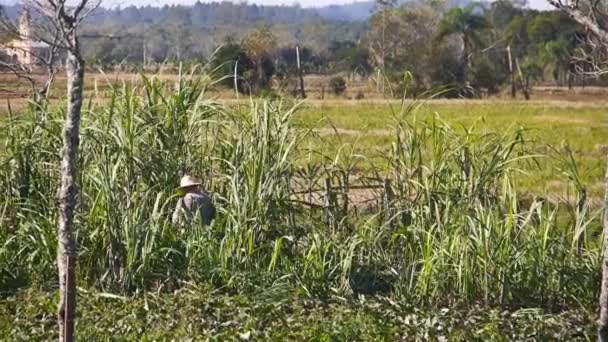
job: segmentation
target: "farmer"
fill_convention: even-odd
[[[175,225],[181,225],[185,223],[191,223],[194,218],[198,215],[204,225],[209,225],[214,218],[216,210],[208,193],[201,191],[200,187],[201,182],[192,176],[186,175],[181,179],[179,188],[185,193],[182,198],[179,199],[172,217],[172,223]]]

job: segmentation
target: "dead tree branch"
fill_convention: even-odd
[[[575,63],[575,70],[579,73],[590,76],[599,76],[608,73],[608,15],[602,7],[607,6],[604,0],[591,0],[583,2],[579,0],[547,0],[551,5],[567,14],[578,23],[585,28],[587,34],[583,46],[579,51],[579,56],[573,57],[573,63]],[[584,68],[580,65],[588,65],[590,68]]]

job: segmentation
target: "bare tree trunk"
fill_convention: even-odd
[[[68,49],[68,56],[66,61],[68,100],[66,117],[64,127],[61,172],[61,185],[59,197],[58,259],[58,266],[60,298],[58,309],[59,341],[73,341],[76,294],[75,266],[77,259],[76,247],[73,233],[74,227],[73,223],[76,200],[77,158],[79,146],[79,133],[83,92],[84,68],[84,62],[78,53],[78,43],[74,32],[70,40],[74,47],[74,51]]]
[[[581,76],[582,88],[583,89],[585,89],[586,83],[586,77],[587,76],[583,75]]]
[[[607,164],[605,179],[605,190],[603,224],[603,248],[602,271],[602,278],[601,283],[599,304],[600,308],[600,313],[598,323],[598,333],[599,341],[604,342],[608,342],[608,166]]]
[[[513,66],[513,62],[512,57],[510,45],[507,48],[508,58],[509,70],[511,78],[511,94],[512,98],[516,98],[516,85],[515,74]]]
[[[146,42],[145,35],[144,35],[142,47],[143,49],[143,56],[142,62],[143,64],[142,69],[145,73],[146,68],[147,60]]]
[[[520,80],[522,87],[522,92],[524,95],[525,100],[529,100],[530,98],[530,92],[529,88],[525,87],[524,86],[523,81],[524,77],[522,71],[517,57],[516,56],[515,61],[516,65]]]
[[[303,74],[301,64],[300,54],[299,47],[300,46],[296,45],[296,54],[297,64],[298,74],[300,86],[300,94],[302,99],[306,98],[306,94],[305,92]]]
[[[462,65],[461,74],[462,72],[461,78],[461,82],[466,85],[468,80],[468,72],[470,60],[469,59],[469,41],[468,36],[467,36],[463,34],[462,38],[463,44],[463,54]]]
[[[264,69],[262,64],[264,59],[260,58],[257,62],[256,66],[257,68],[257,78],[256,82],[253,82],[256,84],[253,93],[257,95],[261,94],[262,90],[266,87],[266,83]]]

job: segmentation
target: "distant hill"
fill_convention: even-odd
[[[333,22],[349,22],[364,21],[370,18],[377,9],[376,0],[364,0],[340,5],[332,5],[315,8],[309,8],[297,6],[281,6],[259,5],[254,2],[246,3],[235,1],[229,2],[209,1],[197,2],[192,5],[164,5],[139,7],[128,5],[130,1],[125,1],[123,6],[111,8],[101,8],[96,11],[92,22],[117,22],[136,24],[142,20],[146,21],[155,22],[167,12],[175,12],[179,15],[193,16],[193,24],[202,26],[211,25],[250,22],[271,24],[286,23],[306,23],[317,22],[321,20]],[[4,6],[5,13],[12,17],[19,11],[19,0],[0,0],[0,5]],[[475,0],[448,0],[449,7],[465,7]],[[397,5],[404,5],[415,0],[398,0]],[[179,0],[168,0],[167,2],[179,3]]]
[[[320,16],[326,20],[351,22],[356,21],[364,21],[370,18],[377,9],[377,5],[375,1],[359,1],[348,4],[333,5],[322,7],[316,9]],[[486,0],[447,0],[448,7],[464,7],[476,1],[486,2]],[[406,5],[415,1],[416,0],[397,0],[397,6]]]
[[[122,10],[112,9],[101,9],[97,11],[97,17],[107,17],[108,14],[114,14],[122,12],[126,10],[132,12],[154,12],[155,10],[170,7],[191,7],[195,10],[199,8],[214,12],[219,8],[223,9],[223,14],[232,15],[237,7],[237,12],[242,11],[244,7],[248,13],[247,20],[268,20],[269,24],[276,23],[275,17],[290,17],[289,20],[295,20],[299,22],[306,22],[316,18],[331,21],[351,22],[358,21],[365,21],[372,15],[377,8],[376,2],[372,0],[364,0],[346,4],[332,5],[315,8],[302,8],[298,6],[278,6],[258,5],[254,1],[245,5],[236,1],[226,3],[215,1],[204,1],[196,3],[193,5],[165,5],[138,7],[135,11],[135,7],[131,5],[129,1],[123,1]],[[449,7],[462,7],[467,5],[475,0],[448,0]],[[19,0],[0,0],[0,5],[3,5],[14,10]],[[229,18],[217,18],[214,13],[205,19],[212,21],[229,21]],[[413,0],[399,0],[397,3],[403,5]],[[167,3],[178,3],[181,1],[175,0],[168,0]],[[104,13],[99,16],[99,12]]]
[[[279,45],[292,45],[296,42],[317,48],[327,47],[332,41],[359,41],[366,27],[363,20],[355,21],[351,18],[362,18],[349,11],[335,17],[340,19],[325,19],[316,8],[305,8],[298,6],[264,6],[253,3],[224,2],[200,2],[190,5],[139,6],[102,7],[95,10],[82,26],[80,32],[92,35],[122,36],[119,44],[113,44],[111,49],[123,49],[124,51],[111,52],[115,55],[132,55],[136,50],[131,47],[144,44],[141,37],[147,36],[146,43],[151,48],[147,52],[149,56],[165,56],[167,50],[174,51],[184,58],[192,58],[210,55],[219,44],[241,40],[243,36],[263,25],[272,26]],[[17,19],[21,11],[21,5],[6,5],[2,6],[3,13],[13,20]],[[89,48],[92,54],[99,55],[110,48],[111,43],[104,47],[98,44],[96,52]],[[85,49],[95,44],[95,39],[88,39],[82,44]],[[15,0],[0,0],[6,2]]]
[[[361,2],[355,2],[350,4],[334,5],[318,8],[317,11],[321,17],[328,20],[343,21],[360,21],[368,19],[372,14],[376,7],[376,3],[373,1],[363,1]]]

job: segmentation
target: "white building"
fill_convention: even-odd
[[[9,63],[25,65],[31,65],[40,64],[41,60],[42,59],[46,58],[49,52],[49,45],[41,41],[34,39],[31,27],[31,18],[28,10],[24,9],[19,21],[19,27],[18,38],[11,41],[5,45],[4,54]]]

